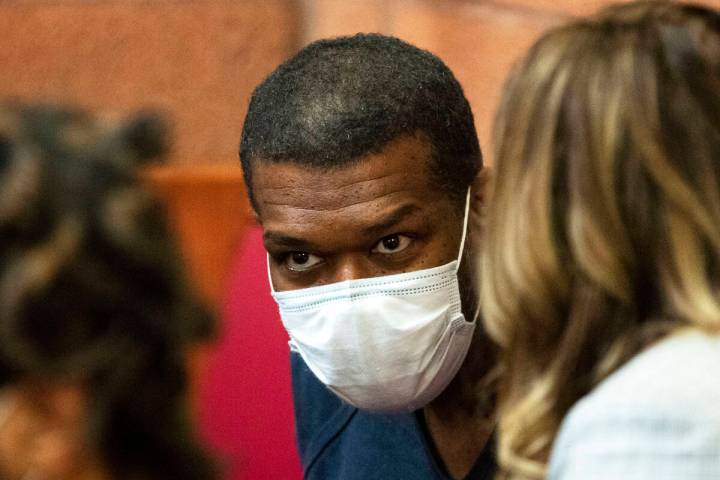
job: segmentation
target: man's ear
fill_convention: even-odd
[[[471,186],[471,204],[470,208],[471,219],[474,226],[482,225],[484,218],[487,204],[491,196],[491,191],[492,179],[494,172],[490,167],[483,167],[476,176]]]
[[[471,194],[469,214],[468,239],[469,247],[477,254],[479,246],[482,244],[481,238],[486,215],[486,206],[490,196],[490,187],[491,189],[493,171],[488,167],[483,167],[476,176],[471,186]]]
[[[481,206],[484,206],[489,196],[489,191],[493,174],[493,170],[489,167],[486,166],[481,169],[476,176],[471,186],[472,198],[472,207],[477,209]]]

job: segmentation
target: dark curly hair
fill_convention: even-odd
[[[160,203],[141,186],[137,165],[161,155],[165,149],[163,124],[154,116],[142,115],[120,126],[98,121],[86,112],[66,107],[7,104],[0,105],[0,386],[35,378],[66,379],[81,383],[88,396],[88,439],[114,478],[203,480],[215,477],[213,463],[196,441],[186,411],[186,348],[191,342],[207,338],[213,331],[213,318],[188,288],[175,244],[167,226]]]
[[[359,34],[354,36],[317,41],[309,45],[279,67],[257,87],[252,96],[243,129],[240,154],[249,196],[254,205],[252,178],[252,161],[290,162],[322,169],[341,167],[381,150],[391,141],[403,135],[419,136],[428,142],[432,152],[431,169],[438,187],[455,199],[464,200],[467,189],[483,163],[471,109],[460,85],[446,65],[436,56],[396,38],[375,34]]]

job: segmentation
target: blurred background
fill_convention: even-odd
[[[302,476],[295,451],[286,338],[268,291],[261,237],[246,200],[236,149],[250,92],[277,64],[314,39],[362,32],[379,32],[397,36],[439,55],[457,75],[473,107],[482,147],[489,162],[491,122],[504,77],[512,63],[543,31],[574,17],[587,15],[611,2],[601,0],[23,0],[0,0],[0,97],[75,104],[117,116],[146,107],[166,112],[174,123],[174,149],[168,164],[146,171],[147,182],[166,201],[172,222],[180,236],[189,267],[198,287],[219,312],[221,324],[217,343],[199,348],[192,363],[194,391],[192,400],[202,434],[225,462],[229,479],[296,479]],[[719,9],[720,0],[702,2]]]

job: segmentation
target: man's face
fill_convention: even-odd
[[[274,286],[277,291],[291,290],[355,279],[374,277],[428,268],[445,264],[457,258],[463,219],[463,205],[449,198],[433,181],[429,171],[430,149],[425,142],[414,137],[401,137],[388,144],[380,153],[370,155],[349,166],[332,170],[316,169],[287,162],[275,163],[259,161],[253,165],[253,184],[259,219],[264,229],[264,244],[270,255],[270,269]]]

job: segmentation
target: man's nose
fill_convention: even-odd
[[[367,278],[373,276],[372,269],[369,268],[369,263],[366,258],[363,258],[359,255],[349,255],[338,258],[332,273],[333,277],[330,281],[333,283],[337,282]]]

